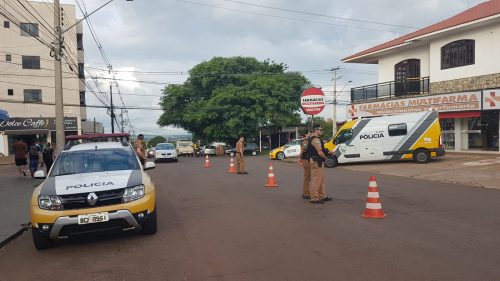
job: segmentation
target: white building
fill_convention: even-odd
[[[431,110],[437,110],[440,114],[445,145],[450,150],[492,150],[499,151],[500,70],[500,0],[490,0],[443,21],[409,34],[373,47],[345,58],[341,61],[348,63],[378,64],[378,83],[351,89],[351,104],[349,111],[350,118]]]
[[[38,138],[42,143],[50,142],[55,143],[55,125],[54,62],[50,47],[54,39],[54,17],[53,4],[46,2],[21,1],[13,0],[0,0],[0,109],[8,112],[9,120],[0,120],[0,153],[9,154],[12,144],[16,138],[21,138],[28,143]],[[84,62],[82,24],[80,23],[64,33],[65,59],[62,60],[65,126],[66,134],[75,134],[81,131],[81,122],[86,120],[86,108],[80,106],[85,104]],[[71,5],[61,5],[60,13],[63,30],[76,23],[75,7]]]

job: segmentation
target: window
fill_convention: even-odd
[[[29,103],[41,103],[42,101],[42,94],[40,89],[25,89],[24,92],[24,102]]]
[[[80,79],[84,79],[85,78],[84,69],[84,64],[82,63],[78,63],[78,71],[79,77]]]
[[[22,36],[28,36],[35,37],[39,37],[39,35],[38,24],[32,23],[20,23],[21,35]]]
[[[349,129],[341,131],[335,139],[334,143],[336,144],[340,144],[345,142],[351,139],[353,134],[353,133],[352,129]]]
[[[38,56],[22,56],[22,68],[25,69],[40,69],[40,57]]]
[[[6,54],[6,60],[7,62],[11,62],[12,60],[12,56],[10,54]]]
[[[85,106],[86,105],[85,92],[83,91],[81,92],[80,93],[80,104],[81,106]]]
[[[14,94],[14,90],[12,89],[8,89],[7,93],[9,97],[10,96],[13,96]]]
[[[10,28],[10,22],[8,21],[4,21],[4,28]]]
[[[393,124],[388,126],[389,136],[402,136],[407,134],[407,125],[405,124]]]
[[[83,50],[83,34],[79,33],[77,35],[77,50]]]
[[[441,52],[441,69],[446,69],[475,64],[475,40],[458,40],[450,43],[442,47]]]

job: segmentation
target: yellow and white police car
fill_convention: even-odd
[[[153,162],[147,162],[143,167],[129,143],[125,140],[121,141],[91,142],[83,143],[72,141],[66,147],[58,156],[47,176],[43,171],[37,171],[34,177],[45,180],[34,190],[31,201],[31,218],[33,242],[36,248],[40,250],[52,247],[55,240],[103,232],[140,230],[144,234],[154,234],[157,230],[157,214],[155,196],[155,186],[145,171],[156,167]],[[113,137],[118,134],[97,135],[96,138]],[[87,140],[93,138],[82,136]]]
[[[352,120],[344,124],[337,133],[325,146],[333,154],[326,163],[326,167],[332,167],[340,163],[366,162],[369,161],[392,161],[408,159],[412,159],[417,163],[426,163],[430,161],[432,157],[443,156],[445,152],[442,140],[442,133],[439,120],[438,113],[434,111],[426,112],[414,113],[402,115],[388,116]]]

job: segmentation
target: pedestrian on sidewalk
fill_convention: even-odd
[[[311,203],[323,203],[327,201],[331,201],[332,198],[326,196],[326,189],[324,167],[324,163],[327,159],[327,157],[324,153],[325,149],[322,142],[320,138],[323,133],[323,129],[318,125],[314,125],[312,135],[308,139],[309,144],[307,150],[310,158],[311,170]]]
[[[54,161],[54,150],[51,146],[51,142],[47,143],[47,147],[44,149],[42,155],[44,165],[45,164],[47,172],[47,175]]]
[[[248,174],[245,169],[244,152],[244,136],[240,136],[240,137],[237,143],[236,144],[236,151],[237,169],[237,174]]]
[[[304,139],[301,143],[300,162],[303,168],[304,173],[303,178],[303,187],[302,198],[307,200],[311,199],[310,195],[311,173],[311,169],[310,158],[307,152],[308,143],[308,139],[311,135],[310,132],[309,132],[304,135]]]
[[[26,172],[25,172],[27,164],[27,159],[26,155],[28,150],[26,143],[20,138],[19,137],[15,143],[14,143],[12,148],[14,152],[16,165],[18,168],[19,174],[22,175],[26,176]]]
[[[38,139],[36,142],[30,145],[28,152],[29,160],[30,160],[29,165],[29,166],[31,177],[34,177],[34,174],[38,169],[41,157],[41,148],[39,144]],[[43,168],[43,164],[42,162],[42,166]]]

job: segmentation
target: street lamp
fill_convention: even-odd
[[[337,127],[337,116],[336,118],[337,112],[337,97],[336,86],[334,86],[333,100],[333,104],[332,123],[332,137],[335,135]],[[343,87],[339,93],[340,94],[342,93],[345,88],[348,84],[352,83],[352,81],[348,81]]]

